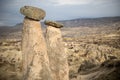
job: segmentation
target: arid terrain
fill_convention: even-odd
[[[69,72],[69,76],[70,80],[120,80],[120,54],[120,17],[113,17],[109,18],[105,18],[87,19],[78,19],[63,21],[58,21],[64,24],[64,27],[61,29],[64,42],[66,50],[66,53],[68,56]],[[22,63],[21,44],[21,39],[22,27],[22,23],[16,25],[11,27],[3,26],[0,27],[0,80],[22,80]],[[42,22],[43,29],[43,33],[44,33],[46,28],[45,25],[44,26]]]

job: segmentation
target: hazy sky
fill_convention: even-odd
[[[46,11],[46,15],[45,19],[50,20],[66,20],[78,18],[86,18],[103,17],[116,16],[120,16],[120,0],[1,0],[0,5],[0,25],[14,25],[18,23],[21,23],[23,20],[24,16],[22,16],[19,12],[20,7],[24,6],[25,5],[29,5],[39,7],[45,10]]]

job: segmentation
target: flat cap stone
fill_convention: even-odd
[[[39,8],[30,6],[25,6],[21,8],[20,9],[21,14],[22,14],[29,18],[34,20],[38,20],[38,21],[42,19],[44,19],[45,15],[46,15],[45,11]]]
[[[54,27],[59,28],[63,27],[63,24],[53,21],[46,20],[45,22],[44,20],[44,24],[49,26],[53,26]]]

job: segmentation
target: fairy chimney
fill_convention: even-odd
[[[48,53],[50,64],[51,71],[52,75],[51,75],[54,80],[69,80],[69,71],[68,73],[69,69],[68,69],[67,54],[65,53],[65,49],[63,43],[61,32],[60,28],[64,26],[63,25],[56,22],[50,21],[45,21],[44,23],[48,26],[46,32],[46,37]]]
[[[30,6],[25,6],[20,9],[21,15],[22,13],[25,17],[23,23],[22,41],[22,46],[23,62],[23,77],[24,79],[22,80],[51,80],[49,64],[49,60],[48,58],[46,45],[45,40],[42,33],[41,26],[40,22],[39,21],[45,17],[45,11],[39,8],[34,7]]]

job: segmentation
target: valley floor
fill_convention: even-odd
[[[70,69],[69,74],[70,80],[120,80],[120,77],[117,75],[120,75],[119,68],[120,70],[120,30],[116,28],[110,27],[71,27],[73,28],[68,27],[62,29],[62,33],[65,46],[67,55],[68,55],[68,59],[69,69]],[[21,39],[16,38],[10,39],[2,39],[4,38],[0,39],[0,80],[21,80],[22,66],[21,60],[22,61],[21,49],[20,44],[21,46]],[[21,35],[21,32],[17,32],[19,36]],[[13,35],[17,35],[16,33],[12,33],[11,36]]]

